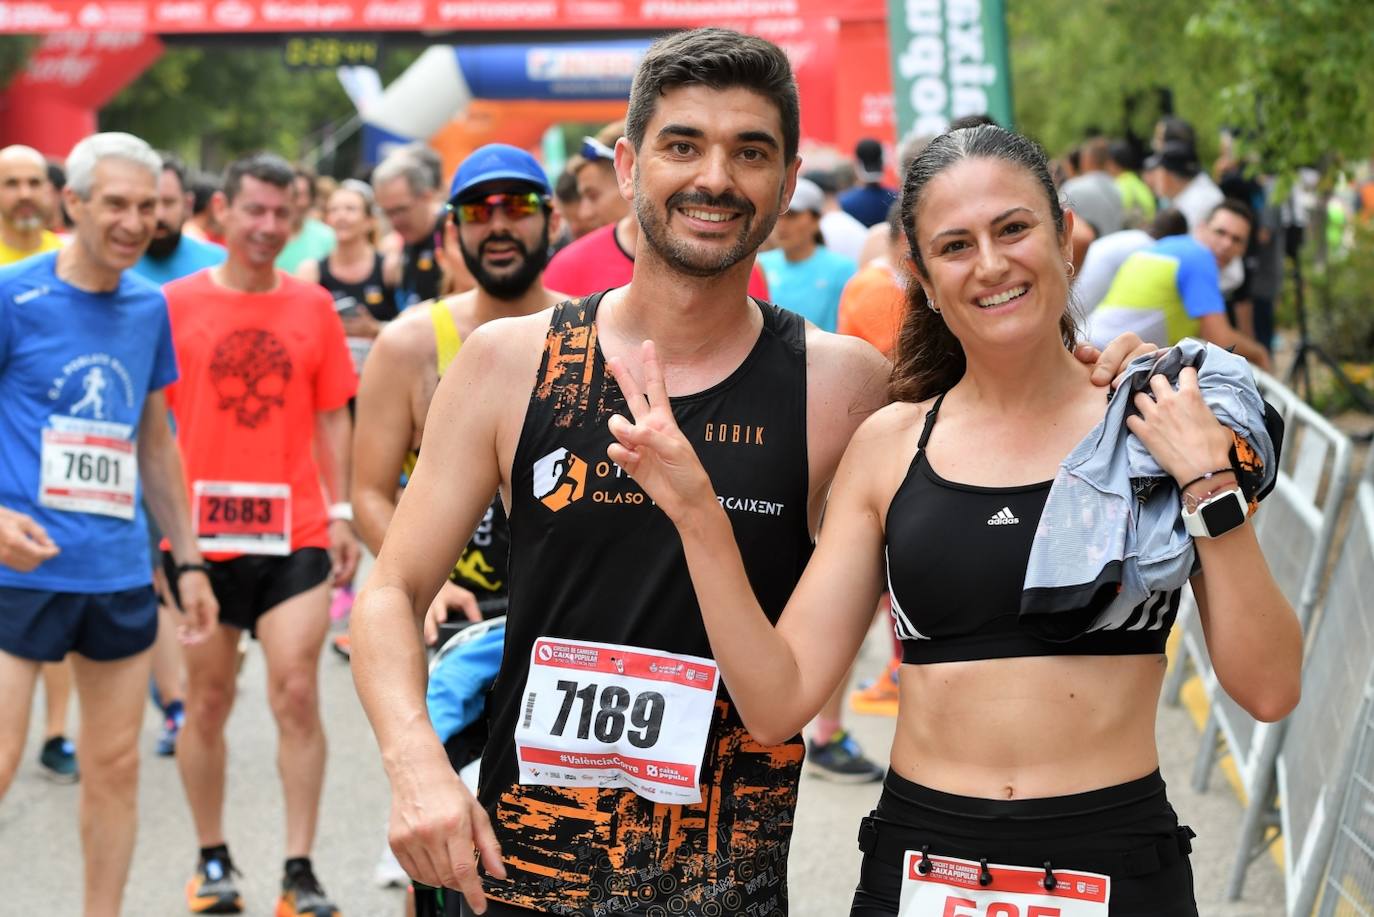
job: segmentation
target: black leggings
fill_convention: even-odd
[[[1125,784],[1069,796],[1022,800],[991,800],[958,796],[925,788],[889,771],[877,808],[861,822],[859,843],[864,855],[850,917],[897,917],[905,852],[928,848],[928,853],[996,864],[1071,869],[1111,876],[1110,917],[1197,917],[1189,855],[1193,831],[1180,825],[1166,798],[1164,782],[1158,772]]]

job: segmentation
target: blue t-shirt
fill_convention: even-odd
[[[146,253],[132,269],[134,272],[160,286],[189,275],[203,269],[221,264],[226,259],[226,250],[220,245],[182,235],[176,249],[166,258],[156,259]]]
[[[116,458],[134,447],[146,395],[175,381],[178,375],[166,302],[158,287],[126,270],[114,292],[90,294],[56,277],[54,252],[0,270],[0,505],[29,515],[42,525],[61,552],[27,574],[0,565],[0,586],[78,593],[114,592],[149,584],[151,569],[144,521],[138,498],[139,483],[125,474],[129,466]],[[119,501],[132,517],[54,506],[93,494],[107,510]],[[48,472],[42,472],[46,450]]]
[[[778,305],[798,313],[825,331],[836,332],[840,298],[845,285],[857,270],[855,262],[818,245],[811,257],[799,262],[790,262],[781,249],[775,249],[761,254],[758,259],[768,283],[770,299]]]
[[[839,194],[838,203],[845,212],[869,227],[886,221],[891,204],[897,199],[897,192],[884,186],[875,184],[857,186]]]
[[[1200,319],[1211,314],[1224,314],[1225,308],[1220,290],[1219,275],[1215,255],[1190,235],[1168,236],[1129,256],[1121,265],[1097,309],[1092,312],[1088,325],[1089,339],[1099,346],[1126,332],[1133,332],[1144,340],[1173,345],[1186,338],[1200,336]]]

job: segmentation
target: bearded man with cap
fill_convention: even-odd
[[[834,332],[837,326],[840,297],[845,285],[857,270],[855,261],[826,249],[820,227],[825,193],[813,182],[803,178],[798,180],[787,209],[778,219],[771,236],[776,248],[760,254],[758,261],[765,274],[774,302],[803,316],[823,330]]]

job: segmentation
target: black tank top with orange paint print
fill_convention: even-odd
[[[712,656],[678,534],[669,519],[606,456],[610,414],[629,412],[597,345],[595,317],[602,293],[555,307],[543,356],[513,463],[509,611],[503,665],[489,697],[490,739],[484,756],[480,792],[502,847],[508,880],[485,879],[488,894],[498,901],[547,913],[577,915],[786,915],[786,869],[803,748],[798,736],[781,746],[761,746],[744,728],[723,686],[716,697],[699,772],[700,803],[657,803],[628,789],[521,784],[514,736],[531,698],[524,696],[534,647],[539,637],[602,643],[704,657]],[[807,522],[806,358],[803,321],[796,314],[760,302],[764,327],[750,354],[726,380],[700,393],[671,399],[676,420],[696,449],[731,520],[752,586],[767,616],[776,622],[812,551]]]

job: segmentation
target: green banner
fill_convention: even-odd
[[[1003,126],[1012,127],[1012,110],[1008,47],[1003,0],[888,0],[888,27],[892,62],[894,97],[900,137],[933,136],[946,130],[951,120],[968,115],[987,114]]]

